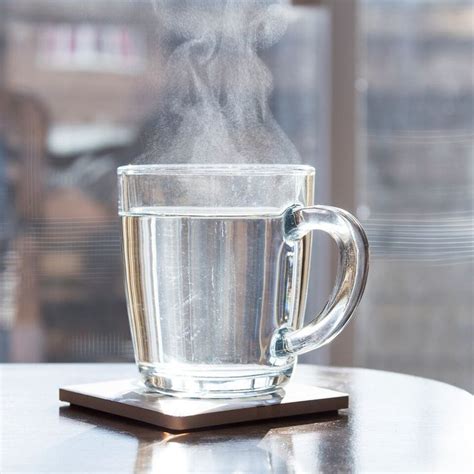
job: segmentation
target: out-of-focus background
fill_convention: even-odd
[[[316,202],[342,206],[358,215],[368,232],[371,245],[371,271],[365,297],[354,321],[336,342],[303,360],[323,363],[371,367],[430,377],[473,390],[473,300],[474,68],[474,7],[471,0],[318,0],[293,2],[289,30],[280,42],[262,54],[275,79],[271,107],[279,123],[298,148],[304,162],[318,168]],[[133,357],[123,289],[115,174],[117,166],[130,162],[141,148],[156,113],[166,56],[151,3],[137,0],[0,0],[0,362],[132,361]],[[331,245],[321,237],[316,242],[308,317],[325,301],[332,285]]]

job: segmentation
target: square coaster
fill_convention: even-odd
[[[175,431],[183,431],[200,428],[252,421],[271,419],[307,414],[331,412],[348,407],[349,398],[347,394],[323,388],[299,384],[287,384],[283,393],[255,397],[236,399],[189,399],[173,397],[149,392],[135,379],[121,380],[70,386],[59,389],[59,399],[72,405],[80,406],[140,421]]]

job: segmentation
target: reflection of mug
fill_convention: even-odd
[[[317,348],[333,339],[344,327],[357,305],[364,290],[368,267],[368,246],[365,234],[357,220],[346,212],[332,207],[312,206],[314,168],[300,165],[131,165],[119,168],[119,212],[122,218],[128,309],[136,360],[146,385],[152,389],[174,395],[201,397],[240,397],[275,391],[289,380],[298,354]],[[330,234],[339,245],[340,261],[335,290],[321,314],[302,328],[307,290],[311,247],[311,231],[317,229]]]

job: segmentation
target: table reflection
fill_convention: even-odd
[[[94,430],[113,432],[117,436],[137,439],[134,471],[147,473],[158,472],[213,472],[221,470],[229,470],[235,472],[299,472],[318,471],[318,460],[332,457],[329,439],[323,435],[325,431],[344,428],[348,422],[347,416],[335,414],[320,416],[314,415],[261,423],[250,423],[183,433],[164,432],[143,423],[128,421],[110,415],[98,414],[91,410],[73,407],[61,407],[60,416],[91,424]],[[91,435],[89,431],[82,435],[92,440],[96,437]]]

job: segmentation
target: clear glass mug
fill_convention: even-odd
[[[346,211],[326,206],[313,206],[315,168],[299,165],[130,165],[119,168],[119,213],[122,220],[126,291],[129,317],[136,361],[145,384],[149,389],[176,396],[211,398],[252,396],[275,392],[289,381],[298,355],[326,344],[339,334],[353,313],[363,293],[368,272],[368,244],[366,236],[358,221]],[[312,230],[321,230],[333,237],[339,247],[339,266],[334,291],[324,309],[307,325],[303,326],[310,262]]]

